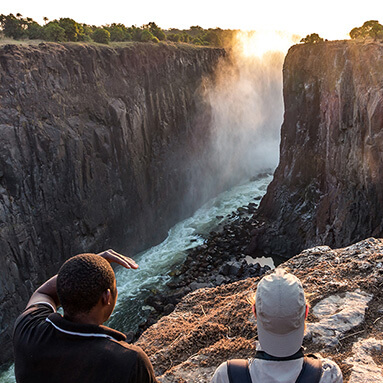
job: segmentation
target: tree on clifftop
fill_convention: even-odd
[[[61,27],[60,26],[57,21],[53,22],[50,22],[43,27],[44,38],[48,41],[61,42],[65,41],[65,30]]]
[[[79,35],[80,35],[82,31],[82,27],[75,20],[68,18],[60,18],[58,23],[60,27],[64,29],[65,33],[65,39],[68,41],[78,41],[79,39]]]
[[[369,37],[375,39],[373,40],[379,39],[383,39],[383,26],[376,20],[369,20],[371,21],[367,21],[360,27],[356,27],[352,29],[349,33],[351,39],[362,39],[367,38]]]
[[[42,38],[42,27],[36,22],[31,18],[22,18],[22,16],[19,12],[15,17],[13,14],[6,15],[0,14],[0,28],[3,32],[6,37],[10,37],[16,39],[25,39],[23,38],[37,39]]]
[[[323,40],[317,33],[313,33],[309,35],[308,35],[304,38],[303,38],[299,41],[305,43],[314,44],[320,42],[324,41]]]
[[[150,33],[160,41],[166,40],[166,36],[162,29],[156,25],[157,24],[153,22],[149,22],[148,24],[142,26],[142,29],[150,31]],[[150,40],[148,41],[153,41],[151,40]]]
[[[0,15],[0,25],[3,32],[6,37],[10,37],[15,39],[19,39],[27,37],[26,28],[26,20],[20,19],[21,15],[18,13],[15,18],[14,14],[4,15]]]
[[[104,28],[99,28],[95,29],[92,35],[93,40],[98,43],[105,44],[109,44],[111,35],[109,31]]]

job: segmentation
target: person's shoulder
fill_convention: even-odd
[[[116,352],[122,354],[120,355],[125,355],[125,357],[129,357],[132,361],[132,359],[136,359],[136,362],[142,364],[146,364],[151,365],[151,364],[147,355],[143,350],[143,349],[135,345],[127,343],[128,342],[122,341],[117,341],[119,342],[115,342],[117,346],[118,344],[119,349],[114,351]]]
[[[38,303],[33,305],[26,308],[15,321],[13,332],[13,339],[15,344],[25,341],[30,338],[28,334],[37,334],[36,329],[39,329],[38,332],[43,331],[49,324],[45,321],[51,314],[55,313],[55,309],[51,305],[43,303]]]
[[[46,318],[50,315],[56,312],[53,306],[48,303],[43,302],[41,303],[37,303],[26,308],[19,316],[16,320],[15,324],[15,328],[21,323],[28,321],[34,321],[38,322],[39,321],[45,321]]]
[[[116,343],[121,347],[121,351],[124,352],[124,351],[129,352],[138,356],[145,355],[146,355],[142,349],[142,348],[133,344],[131,344],[125,341],[117,341]]]
[[[129,359],[130,368],[129,366],[130,375],[129,382],[152,383],[157,383],[152,365],[147,354],[139,347],[135,345],[130,344],[124,341],[118,342],[122,347],[121,351],[124,356],[124,366],[127,367],[127,362]]]
[[[227,371],[227,362],[223,362],[216,370],[212,378],[211,383],[229,383],[229,379]]]
[[[322,369],[323,371],[320,383],[342,383],[343,381],[343,376],[341,371],[339,367],[335,362],[330,359],[326,358],[321,358],[322,362]]]

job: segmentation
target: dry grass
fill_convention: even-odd
[[[116,42],[111,42],[107,45],[105,44],[101,44],[91,41],[87,42],[67,42],[64,44],[76,44],[83,45],[108,46],[112,48],[118,48],[137,45],[142,43],[136,41]],[[42,40],[28,40],[30,39],[16,40],[11,38],[5,37],[0,33],[0,46],[9,44],[22,45],[37,45],[41,43],[49,43],[48,41]],[[202,47],[187,43],[180,43],[182,42],[176,43],[167,41],[165,42],[161,42],[156,44],[154,43],[147,43],[150,44],[160,45],[164,44],[173,46],[178,47],[187,47],[196,49],[200,49]]]
[[[0,34],[0,45],[12,44],[19,45],[37,45],[42,42],[44,41],[42,40],[31,40],[27,39],[23,40],[16,40],[11,38],[5,37],[4,36]]]

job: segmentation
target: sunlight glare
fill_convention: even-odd
[[[236,36],[236,49],[246,57],[255,57],[262,58],[266,53],[273,52],[282,52],[285,54],[291,46],[299,41],[299,37],[295,35],[291,35],[275,31],[239,31]]]

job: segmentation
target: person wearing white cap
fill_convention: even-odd
[[[211,383],[298,383],[308,382],[313,383],[343,383],[342,373],[336,363],[328,359],[306,358],[303,353],[302,346],[308,309],[303,288],[299,279],[290,273],[286,273],[284,269],[278,268],[275,272],[266,276],[259,282],[252,308],[257,320],[258,344],[254,357],[248,360],[234,360],[222,363],[215,372]]]

